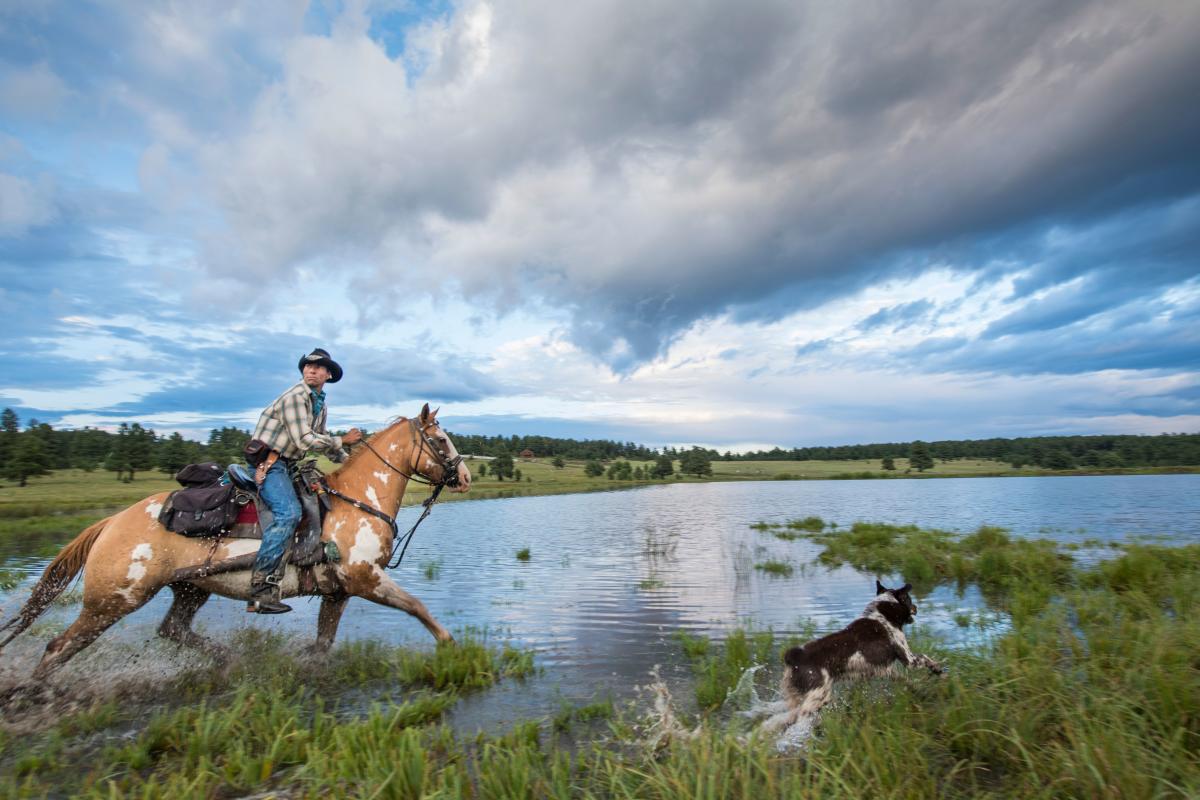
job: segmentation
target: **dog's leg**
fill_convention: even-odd
[[[908,666],[911,668],[927,668],[931,673],[938,674],[942,674],[945,668],[938,662],[922,654],[912,654]]]
[[[821,669],[822,683],[806,694],[798,710],[798,716],[806,716],[815,717],[818,711],[832,699],[832,692],[833,680],[827,669]]]

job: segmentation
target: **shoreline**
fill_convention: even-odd
[[[785,468],[798,462],[713,462],[714,475],[700,478],[689,476],[655,480],[620,480],[601,477],[589,478],[582,476],[582,464],[571,464],[559,470],[541,462],[521,462],[519,467],[527,480],[494,481],[487,477],[473,481],[472,490],[464,494],[444,492],[438,502],[458,502],[626,490],[663,485],[735,482],[893,480],[932,480],[962,478],[1041,478],[1200,474],[1200,466],[1187,466],[1060,470],[1000,469],[964,469],[892,474],[877,470],[857,470],[831,471],[830,466],[843,462],[812,462],[825,470],[806,474],[790,472]],[[120,483],[103,473],[85,473],[80,470],[64,470],[30,480],[28,487],[0,486],[0,536],[16,532],[11,530],[18,521],[51,520],[68,516],[94,521],[154,494],[179,488],[172,478],[155,472],[132,483]],[[401,508],[419,505],[429,495],[418,486],[407,490]],[[328,473],[334,472],[332,464],[322,464]],[[767,472],[779,464],[779,472]]]

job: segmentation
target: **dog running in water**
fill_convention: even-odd
[[[832,684],[840,679],[890,674],[897,663],[910,667],[924,667],[936,674],[943,673],[942,665],[927,656],[913,653],[902,630],[903,626],[913,622],[917,609],[909,594],[912,585],[906,584],[898,589],[888,589],[876,580],[876,597],[866,607],[862,615],[842,630],[788,650],[784,655],[785,669],[782,684],[785,711],[774,715],[763,723],[764,731],[781,731],[805,717],[811,718],[832,699]]]

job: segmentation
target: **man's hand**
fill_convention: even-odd
[[[362,440],[362,433],[360,429],[356,428],[351,428],[346,434],[341,437],[342,444],[345,446],[356,444]]]

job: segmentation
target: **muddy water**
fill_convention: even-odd
[[[452,630],[472,628],[536,652],[542,676],[465,703],[458,716],[487,726],[491,721],[553,712],[561,699],[576,700],[606,694],[625,698],[659,664],[667,680],[685,675],[675,631],[716,635],[740,623],[772,628],[779,633],[799,632],[808,620],[833,628],[856,616],[870,597],[874,579],[847,568],[828,570],[810,565],[819,549],[804,541],[785,542],[748,527],[756,521],[780,522],[813,514],[845,526],[859,519],[969,531],[984,523],[1007,527],[1018,535],[1077,542],[1163,535],[1175,541],[1200,541],[1200,475],[1038,478],[730,483],[666,485],[627,491],[491,500],[439,505],[421,529],[395,577]],[[157,644],[152,633],[170,602],[166,593],[118,625],[72,664],[73,670],[142,659],[163,669],[180,659]],[[240,603],[216,597],[198,614],[196,629],[217,637],[247,624],[311,638],[315,629],[317,601],[296,600],[294,613],[272,619],[246,616]],[[427,646],[429,635],[405,614],[354,599],[345,614],[339,635]],[[960,596],[945,587],[922,599],[921,624],[964,644],[984,635],[979,627],[955,625],[954,615],[979,611],[982,603],[973,589]],[[0,655],[0,671],[29,667],[47,639],[75,615],[70,605],[48,612],[45,623]],[[38,573],[47,560],[23,557],[11,542],[0,542],[0,566]],[[29,582],[0,596],[0,616],[9,617],[27,596]],[[796,569],[790,577],[773,577],[754,568],[767,559],[790,562]],[[404,510],[401,525],[411,524],[417,510]],[[515,557],[523,547],[531,551],[528,562]]]

